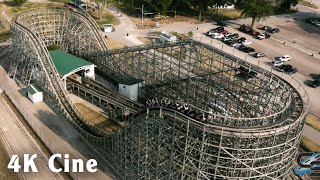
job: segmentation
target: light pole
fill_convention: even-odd
[[[131,2],[131,10],[132,12],[131,13],[133,14],[133,0]]]
[[[144,10],[144,5],[142,5],[142,8],[134,8],[140,10],[141,12],[142,24],[141,22],[143,28],[143,22],[144,12],[143,14]]]

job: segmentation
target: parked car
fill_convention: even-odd
[[[272,62],[273,66],[276,66],[274,67],[279,66],[280,66],[284,64],[284,62],[280,60],[275,60],[275,58]]]
[[[260,33],[266,37],[264,38],[268,38],[267,39],[271,37],[271,34],[265,33]]]
[[[236,47],[241,46],[241,43],[237,42],[238,41],[234,41],[229,44],[229,45],[233,47]]]
[[[224,35],[228,33],[230,33],[226,30],[225,30],[220,33]]]
[[[267,32],[272,33],[279,33],[280,31],[280,29],[276,28],[271,29],[267,30]]]
[[[241,32],[248,33],[252,30],[250,27],[243,25],[239,27],[239,29]]]
[[[315,74],[314,77],[314,79],[320,79],[320,74]]]
[[[283,61],[283,62],[291,60],[291,57],[288,55],[284,55],[280,57],[279,60]]]
[[[265,31],[272,29],[272,27],[268,26],[264,26],[260,29],[265,30],[267,30]]]
[[[234,39],[227,36],[226,38],[226,36],[221,39],[223,42],[229,41]]]
[[[244,45],[248,45],[252,44],[252,42],[248,40],[245,40],[241,42],[243,46]]]
[[[245,51],[246,52],[248,53],[255,52],[255,49],[250,47],[247,47]]]
[[[254,50],[253,48],[242,45],[240,47],[239,45],[239,50],[247,53],[254,52],[255,52],[255,48]]]
[[[257,36],[261,33],[257,31],[253,31],[252,30],[251,35],[256,36]]]
[[[235,41],[233,40],[227,40],[229,41],[224,41],[225,44],[229,45]]]
[[[218,26],[222,26],[225,27],[229,25],[226,23],[227,22],[222,21],[218,21],[217,24]]]
[[[227,33],[223,35],[226,37],[228,37],[234,34],[230,32]]]
[[[264,34],[260,34],[254,37],[258,38],[257,39],[261,40],[266,38]]]
[[[309,85],[310,87],[315,88],[320,86],[320,79],[316,79],[316,80],[311,81]]]
[[[266,56],[265,55],[265,54],[261,52],[256,52],[254,55],[254,57],[258,58]]]
[[[240,43],[241,43],[247,39],[244,37],[242,37],[236,40]]]
[[[220,33],[224,31],[225,30],[224,27],[220,27],[222,26],[218,27],[214,29],[212,29],[216,32]]]
[[[234,34],[228,36],[231,38],[239,38],[239,34],[238,33],[234,33]]]
[[[216,39],[220,39],[224,37],[222,34],[218,33],[213,33],[212,38]]]
[[[215,32],[216,33],[214,29],[212,29],[208,31],[207,34],[208,36],[212,36]]]
[[[291,65],[284,64],[280,66],[277,66],[276,69],[281,72],[283,72],[287,74],[291,74],[289,75],[296,73],[297,71],[297,69],[292,67]]]

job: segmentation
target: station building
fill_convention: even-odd
[[[75,74],[78,75],[75,77],[83,77],[95,79],[95,74],[94,67],[96,67],[94,64],[85,60],[72,55],[61,50],[51,50],[53,51],[49,51],[49,53],[54,64],[64,84],[65,90],[66,88],[66,79],[67,77]]]

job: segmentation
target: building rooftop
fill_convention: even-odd
[[[51,50],[53,51],[49,51],[49,53],[56,68],[60,76],[63,77],[68,74],[77,69],[84,66],[93,65],[93,63],[87,61],[72,55],[65,52],[61,50]]]
[[[39,92],[41,92],[38,88],[31,84],[30,85],[26,87],[26,91],[30,94],[33,95]]]

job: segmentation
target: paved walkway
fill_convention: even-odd
[[[303,131],[303,135],[307,137],[319,145],[320,145],[320,132],[313,128],[307,125],[305,125]]]
[[[13,80],[9,78],[3,68],[0,65],[0,87],[3,89],[10,89],[10,91],[6,91],[9,96],[13,97],[16,104],[19,104],[18,109],[26,118],[38,135],[51,151],[54,155],[56,153],[65,154],[69,154],[71,159],[82,159],[86,162],[89,158],[93,158],[97,160],[101,167],[109,167],[95,152],[81,137],[75,129],[68,123],[66,119],[58,115],[54,112],[46,104],[42,102],[35,104],[33,104],[30,100],[23,96],[18,92],[18,87]],[[103,172],[99,169],[97,172],[93,173],[86,171],[82,173],[70,173],[76,179],[82,179],[86,180],[91,179],[103,180],[112,179],[111,177]],[[106,172],[113,172],[108,169],[105,169]],[[44,165],[39,169],[46,169]],[[16,141],[18,142],[21,140],[17,137]],[[44,177],[39,179],[45,179]]]
[[[38,169],[38,172],[21,173],[22,179],[47,179],[45,178],[52,179],[64,179],[61,174],[53,173],[49,170],[48,165],[48,160],[50,156],[44,152],[42,150],[34,138],[21,124],[16,114],[12,110],[5,100],[4,100],[0,94],[0,118],[1,136],[2,140],[6,146],[9,151],[9,159],[14,154],[19,155],[20,163],[23,163],[23,154],[37,154],[38,158],[34,161]],[[23,171],[23,169],[20,170]]]
[[[103,33],[103,34],[108,36],[108,39],[110,36],[110,38],[128,46],[144,45],[143,44],[139,39],[138,41],[137,37],[139,37],[139,33],[135,33],[137,32],[136,25],[132,22],[128,16],[119,11],[114,7],[109,7],[105,9],[115,16],[120,20],[120,24],[116,26],[115,27],[115,32],[107,33]],[[128,34],[129,36],[126,35]]]

